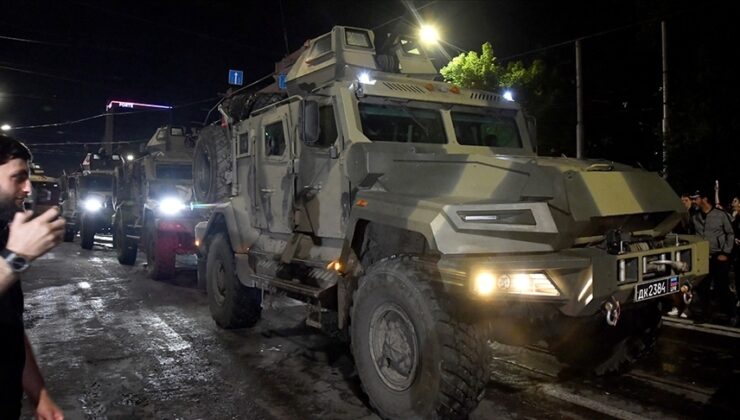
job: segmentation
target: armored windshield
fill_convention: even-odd
[[[157,164],[156,167],[156,179],[177,179],[192,180],[192,165],[168,164]]]
[[[422,143],[445,144],[447,140],[440,111],[420,108],[415,108],[399,105],[386,105],[366,103],[359,103],[359,108],[362,130],[366,137],[373,141],[378,141],[412,143]]]
[[[493,115],[489,114],[462,112],[453,111],[451,115],[456,136],[458,143],[462,145],[466,145],[492,147],[521,148],[522,144],[514,114],[502,113]]]
[[[110,190],[112,187],[112,183],[113,179],[112,175],[89,175],[87,176],[80,177],[79,183],[80,187],[84,189],[101,190]]]
[[[53,182],[32,182],[33,187],[35,192],[35,200],[37,204],[58,204],[60,196],[60,189],[58,184]]]

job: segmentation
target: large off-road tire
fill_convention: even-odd
[[[396,257],[375,262],[360,280],[351,311],[351,346],[358,374],[371,403],[383,418],[403,419],[416,418],[464,418],[478,405],[489,378],[489,352],[484,328],[464,322],[433,281],[438,274],[423,267],[419,261],[410,257]]]
[[[261,315],[261,292],[258,288],[246,287],[239,282],[235,272],[235,264],[233,252],[226,234],[219,232],[209,244],[206,267],[207,283],[207,291],[210,311],[213,319],[220,327],[227,329],[246,327],[251,327],[258,321]]]
[[[80,244],[82,249],[91,250],[94,244],[95,228],[95,220],[90,217],[82,217],[80,232],[81,241]]]
[[[193,163],[193,184],[195,199],[200,202],[209,203],[221,201],[227,198],[230,193],[230,179],[228,179],[232,171],[231,146],[225,129],[219,126],[211,125],[203,129],[200,133],[194,150]]]
[[[197,289],[207,291],[207,278],[206,267],[207,257],[197,254],[197,259],[196,284]]]
[[[115,226],[113,228],[113,243],[116,250],[118,260],[121,265],[134,265],[137,255],[138,245],[137,241],[127,238],[126,233],[125,226],[127,222],[124,218],[123,213],[120,212],[116,214]]]
[[[154,280],[164,280],[173,278],[176,273],[176,250],[178,243],[178,238],[175,233],[165,232],[158,232],[153,219],[149,219],[145,225],[146,250],[147,264],[147,272],[149,277]]]
[[[68,227],[65,227],[65,231],[63,237],[64,242],[73,242],[76,234],[76,230]]]
[[[640,308],[629,311],[623,311],[618,323],[615,327],[608,326],[605,322],[599,324],[580,327],[576,326],[565,330],[562,335],[547,339],[551,351],[560,361],[578,370],[590,372],[598,376],[623,373],[629,369],[637,360],[650,353],[654,349],[662,323],[660,311],[656,302],[651,302]]]

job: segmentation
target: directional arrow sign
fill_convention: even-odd
[[[243,77],[243,71],[239,70],[229,70],[229,76],[228,78],[229,84],[234,85],[239,85],[239,86],[243,85],[244,78]]]

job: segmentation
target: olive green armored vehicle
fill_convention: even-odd
[[[99,233],[110,234],[113,211],[112,197],[113,193],[113,176],[115,169],[121,165],[122,161],[118,154],[107,155],[102,149],[97,153],[87,153],[79,170],[62,176],[61,181],[62,215],[66,220],[64,241],[72,243],[78,231],[80,235],[80,242],[81,248],[89,250],[93,248],[95,235]]]
[[[142,155],[128,162],[116,170],[114,188],[115,211],[113,221],[113,240],[119,263],[127,265],[134,265],[139,247],[145,252],[147,259],[147,272],[152,279],[167,279],[176,275],[176,255],[181,254],[195,254],[194,236],[194,225],[201,220],[199,213],[192,211],[189,205],[192,200],[192,162],[194,139],[184,127],[165,126],[159,128],[145,146]]]
[[[249,327],[260,319],[264,292],[282,293],[308,302],[308,325],[340,333],[349,339],[360,379],[372,405],[383,418],[461,418],[476,407],[489,377],[488,340],[521,345],[545,341],[560,360],[573,366],[603,373],[621,370],[650,349],[660,326],[662,297],[686,292],[708,272],[708,244],[695,237],[669,234],[684,209],[669,185],[656,174],[612,162],[538,157],[535,152],[534,124],[516,104],[495,93],[461,88],[435,80],[436,70],[414,38],[396,37],[378,48],[371,30],[336,26],[331,32],[308,42],[291,60],[284,98],[265,106],[255,107],[260,95],[222,105],[222,125],[208,127],[201,134],[194,159],[194,183],[197,200],[215,203],[210,219],[195,227],[201,258],[200,275],[206,279],[211,313],[217,324],[225,328]],[[275,87],[262,92],[274,101]]]

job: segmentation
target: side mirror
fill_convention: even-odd
[[[531,144],[533,149],[536,154],[537,150],[537,127],[536,118],[528,114],[526,117],[527,128],[530,139]]]
[[[315,145],[319,140],[320,131],[319,118],[319,104],[314,101],[309,101],[307,100],[302,102],[301,129],[301,138],[305,145]]]

